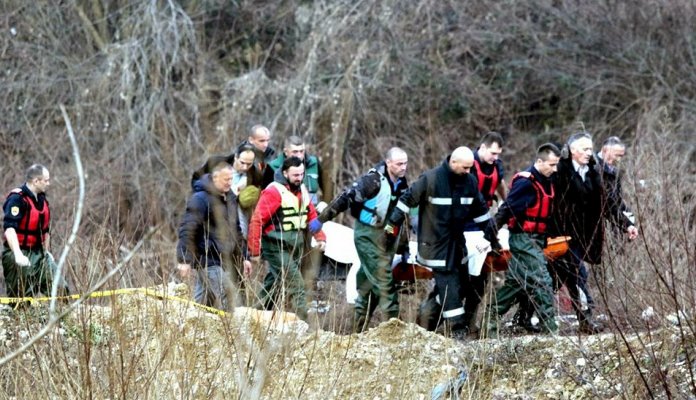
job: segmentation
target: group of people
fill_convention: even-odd
[[[487,273],[467,267],[475,254],[468,254],[464,232],[480,231],[495,253],[501,249],[497,234],[502,227],[508,228],[511,257],[504,285],[495,294],[484,314],[485,329],[480,330],[483,337],[497,337],[500,318],[515,304],[519,304],[516,322],[525,329],[536,332],[556,332],[554,293],[563,285],[567,286],[578,318],[580,332],[592,334],[600,332],[604,327],[592,318],[594,303],[588,287],[587,264],[600,264],[604,233],[604,218],[633,241],[638,235],[632,214],[622,199],[618,163],[625,153],[625,146],[616,136],[606,139],[599,154],[594,155],[591,134],[582,132],[572,135],[562,149],[551,143],[544,144],[537,149],[533,164],[512,177],[509,194],[506,189],[503,165],[499,158],[504,144],[502,135],[489,131],[475,151],[465,147],[456,148],[439,166],[423,173],[410,187],[405,178],[408,159],[406,152],[396,147],[388,150],[384,159],[338,196],[319,216],[319,222],[326,222],[348,208],[355,219],[354,239],[361,263],[356,279],[358,295],[355,306],[354,330],[364,331],[378,305],[387,318],[399,315],[398,298],[391,271],[393,255],[405,250],[399,239],[412,210],[417,209],[417,263],[432,269],[435,282],[433,290],[419,308],[418,323],[433,331],[440,325],[453,336],[466,336],[476,325],[477,310],[483,296]],[[570,236],[568,252],[551,263],[547,262],[543,252],[547,239],[556,236]],[[583,290],[589,307],[581,305],[579,290]],[[542,322],[537,326],[530,322],[535,312]],[[497,199],[497,213],[490,208]]]
[[[178,230],[177,268],[182,278],[195,274],[194,301],[226,310],[244,304],[270,309],[286,308],[303,318],[307,317],[306,285],[313,282],[318,267],[317,256],[327,242],[321,226],[348,209],[355,220],[354,240],[361,264],[356,278],[358,295],[354,309],[353,330],[364,331],[378,306],[386,318],[399,318],[399,298],[391,270],[394,255],[408,251],[407,221],[416,232],[418,247],[416,262],[433,270],[435,287],[419,308],[418,323],[432,331],[441,325],[453,336],[467,335],[476,324],[477,310],[483,295],[488,274],[467,268],[473,254],[468,254],[464,232],[480,231],[494,252],[501,251],[498,230],[508,227],[511,257],[503,286],[498,289],[485,310],[482,337],[497,337],[501,317],[517,304],[516,323],[530,331],[556,332],[553,293],[566,284],[583,333],[598,333],[604,328],[592,316],[594,301],[588,288],[588,264],[601,264],[605,219],[632,241],[638,234],[634,217],[622,198],[619,162],[625,153],[625,146],[617,136],[607,139],[595,155],[592,138],[586,131],[573,134],[561,148],[548,142],[537,149],[532,165],[512,177],[508,192],[500,156],[505,142],[500,134],[487,132],[476,150],[459,146],[438,165],[409,184],[406,178],[408,155],[402,148],[392,147],[378,163],[330,202],[320,214],[316,207],[323,189],[319,159],[306,153],[305,143],[297,135],[286,138],[281,155],[270,146],[271,132],[258,124],[232,154],[210,157],[191,177],[192,192]],[[47,167],[33,164],[27,171],[25,184],[9,192],[4,204],[4,246],[2,262],[9,297],[48,293],[55,265],[49,250],[50,212],[45,193],[51,182]],[[542,253],[548,237],[570,236],[568,253],[550,262]],[[259,294],[247,297],[246,278],[265,262],[268,268]],[[582,308],[579,291],[584,292],[588,307]],[[541,324],[530,323],[535,312]],[[310,246],[312,236],[316,242],[315,249]]]
[[[210,157],[205,164],[194,172],[191,181],[193,193],[189,199],[178,232],[177,257],[179,274],[187,278],[195,271],[194,301],[221,309],[231,309],[238,305],[252,305],[269,309],[287,307],[301,318],[307,318],[306,280],[311,281],[318,267],[316,253],[324,248],[325,240],[315,207],[322,189],[321,171],[316,157],[306,154],[304,140],[294,135],[285,140],[283,153],[278,155],[270,145],[271,134],[268,128],[259,125],[252,127],[248,138],[232,154]],[[262,259],[267,262],[268,267],[261,291],[257,296],[248,294],[244,279],[262,265]],[[312,235],[318,243],[315,250],[309,249]],[[300,273],[303,262],[306,266],[305,277]]]

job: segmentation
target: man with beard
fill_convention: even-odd
[[[324,250],[326,237],[322,231],[315,207],[311,202],[308,191],[302,182],[304,177],[304,164],[298,157],[289,157],[284,161],[280,170],[275,173],[275,180],[262,192],[249,226],[248,247],[254,265],[259,266],[261,253],[268,264],[268,271],[265,277],[260,295],[261,305],[269,311],[275,307],[283,310],[285,302],[290,302],[290,309],[302,319],[307,319],[307,307],[304,282],[301,275],[299,266],[304,247],[304,235],[307,230],[313,234],[320,250]]]
[[[280,169],[285,159],[292,156],[299,158],[304,162],[305,170],[304,183],[310,195],[312,203],[316,206],[319,201],[319,193],[323,189],[322,185],[321,170],[319,162],[316,156],[307,154],[306,149],[306,145],[301,137],[293,135],[286,138],[284,144],[283,153],[268,164],[275,170]]]

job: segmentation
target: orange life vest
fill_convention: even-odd
[[[497,166],[494,163],[493,167],[493,171],[488,175],[482,172],[481,166],[478,160],[474,159],[478,183],[478,189],[482,194],[484,198],[487,201],[489,208],[492,204],[493,198],[500,181],[500,179]]]
[[[536,180],[531,172],[523,171],[516,174],[511,183],[511,187],[516,179],[522,178],[530,180],[536,192],[536,196],[537,200],[533,206],[528,208],[525,213],[524,219],[520,225],[523,232],[532,233],[545,233],[547,228],[548,222],[551,212],[553,199],[555,195],[553,185],[551,185],[550,193],[546,193],[541,183]],[[508,226],[511,229],[520,223],[514,217],[509,219]]]
[[[21,249],[31,249],[35,247],[40,246],[44,243],[49,230],[50,222],[50,213],[48,201],[44,198],[44,205],[42,210],[37,209],[35,202],[27,194],[23,192],[21,188],[14,188],[7,197],[13,194],[19,194],[27,207],[27,211],[23,216],[16,230],[18,241]]]

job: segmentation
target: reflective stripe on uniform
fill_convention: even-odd
[[[429,267],[442,267],[446,266],[446,260],[442,259],[424,259],[420,257],[416,257],[419,264]]]
[[[436,205],[452,205],[452,200],[451,198],[433,197],[428,197],[428,200],[431,204]]]
[[[396,208],[407,214],[410,212],[410,208],[404,203],[400,201],[397,202]]]
[[[473,222],[478,223],[483,222],[490,219],[491,218],[489,214],[487,213],[485,214],[480,216],[473,219]]]
[[[464,197],[460,198],[460,203],[463,205],[471,205],[473,202],[474,198],[472,197]]]
[[[455,309],[451,310],[444,311],[442,314],[443,318],[453,318],[464,314],[465,312],[464,307],[460,307]]]

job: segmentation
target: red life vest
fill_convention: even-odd
[[[482,172],[481,166],[478,160],[474,159],[474,165],[475,165],[478,183],[478,189],[482,194],[484,198],[487,201],[489,208],[492,204],[493,198],[500,181],[498,170],[497,166],[494,163],[492,174],[487,175]]]
[[[23,216],[16,230],[18,241],[21,249],[31,249],[44,243],[49,230],[50,222],[50,213],[48,201],[44,198],[44,205],[42,210],[38,210],[34,201],[25,193],[20,188],[12,189],[8,197],[14,194],[19,194],[27,207],[27,211]]]
[[[522,171],[515,175],[511,183],[511,187],[515,180],[519,178],[525,178],[531,181],[536,192],[536,196],[537,200],[534,205],[526,210],[524,219],[521,225],[522,232],[533,233],[545,233],[551,212],[553,199],[555,194],[553,185],[551,185],[550,194],[546,193],[541,183],[537,181],[532,173],[527,171]],[[519,223],[513,216],[508,222],[508,226],[511,230]]]

